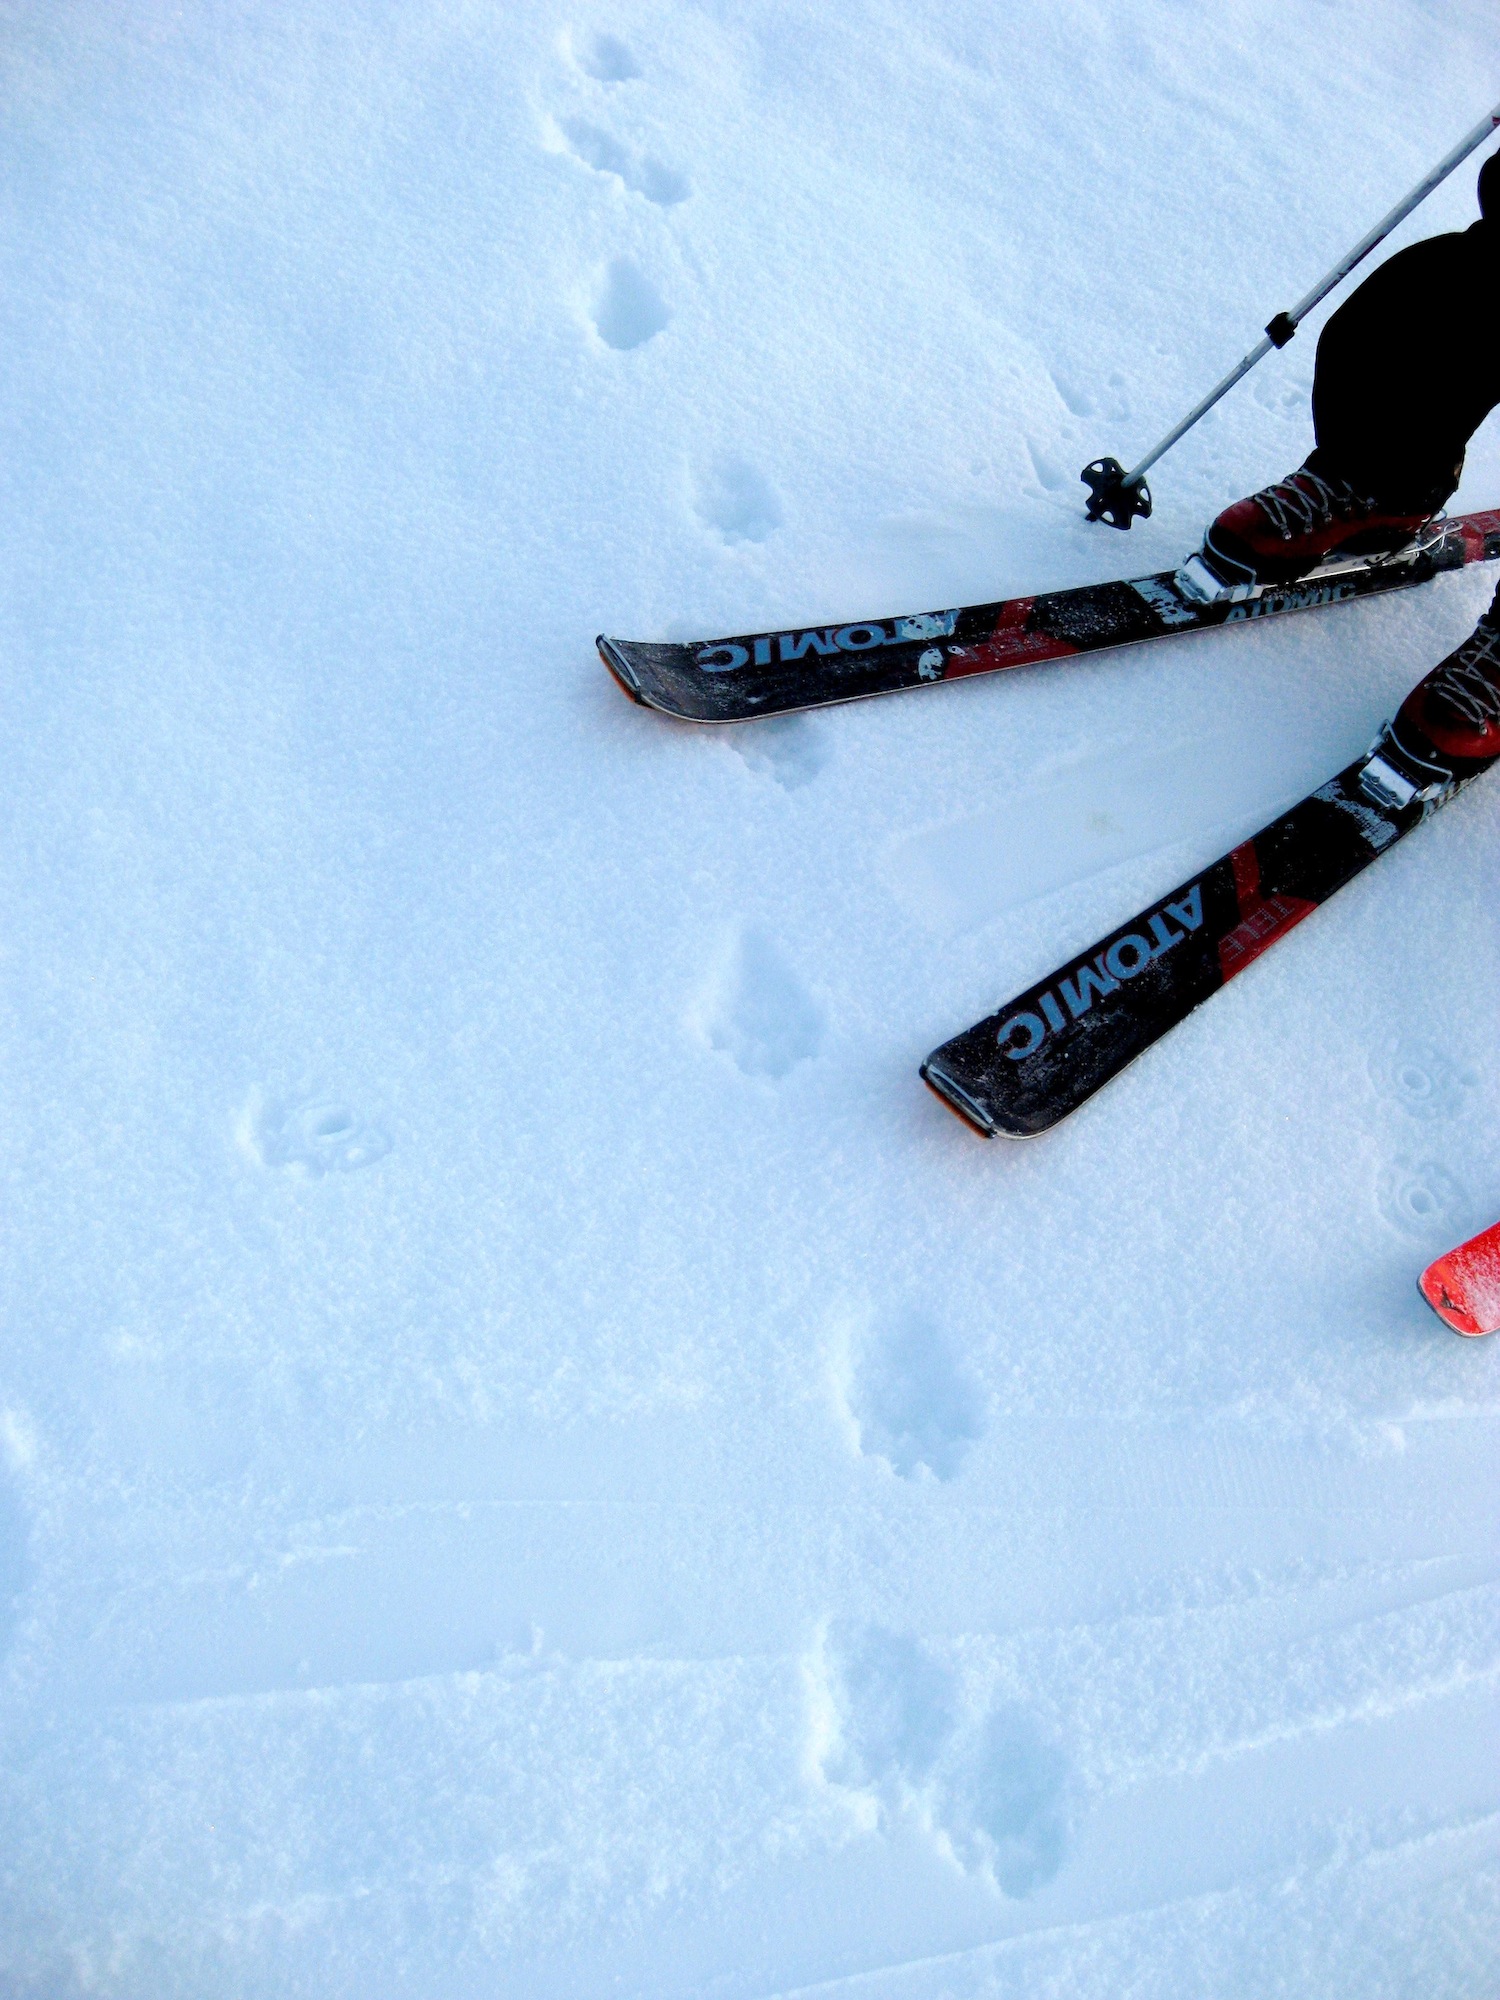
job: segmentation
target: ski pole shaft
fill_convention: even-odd
[[[1182,419],[1122,480],[1126,486],[1134,484],[1234,386],[1259,363],[1275,344],[1267,333],[1187,416]]]
[[[1359,242],[1285,317],[1294,329],[1301,319],[1333,289],[1466,158],[1500,126],[1500,105],[1496,105],[1431,171],[1428,175]],[[1279,318],[1270,324],[1279,328]]]
[[[1090,519],[1106,518],[1115,526],[1129,527],[1132,518],[1150,513],[1149,495],[1142,484],[1144,474],[1177,442],[1246,374],[1274,347],[1286,346],[1304,317],[1365,259],[1455,168],[1500,127],[1500,108],[1498,104],[1291,309],[1274,315],[1257,345],[1128,473],[1111,460],[1097,461],[1082,474],[1092,493],[1087,510]]]

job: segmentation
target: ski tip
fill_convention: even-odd
[[[641,705],[649,706],[641,690],[639,681],[625,656],[616,643],[604,635],[596,635],[596,646],[603,663],[624,692]]]
[[[964,1090],[941,1066],[930,1058],[921,1065],[919,1073],[922,1079],[944,1105],[975,1133],[985,1138],[994,1138],[1002,1130],[985,1107]]]
[[[1441,1320],[1453,1331],[1466,1337],[1480,1337],[1498,1329],[1481,1323],[1468,1308],[1449,1288],[1448,1258],[1444,1257],[1437,1260],[1422,1273],[1417,1287],[1420,1294]]]

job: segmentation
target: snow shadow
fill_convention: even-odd
[[[1018,792],[1002,806],[893,841],[884,858],[885,876],[899,903],[924,926],[944,936],[972,930],[1013,909],[1113,867],[1190,838],[1202,845],[1262,823],[1314,782],[1306,745],[1257,744],[1252,754],[1232,732],[1161,750],[1126,744],[1072,760],[1040,783]]]

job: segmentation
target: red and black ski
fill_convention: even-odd
[[[1465,1336],[1480,1336],[1500,1331],[1500,1222],[1435,1260],[1422,1274],[1418,1284],[1422,1295],[1449,1327]]]
[[[602,661],[632,699],[680,719],[703,723],[736,722],[857,699],[1380,594],[1423,582],[1441,572],[1500,557],[1500,510],[1467,515],[1439,524],[1422,543],[1398,556],[1332,563],[1298,584],[1266,589],[1237,601],[1204,601],[1182,586],[1175,571],[959,609],[685,643],[653,643],[598,637]]]
[[[921,1068],[922,1077],[950,1108],[984,1136],[1034,1136],[1055,1125],[1497,759],[1495,755],[1447,756],[1403,729],[1403,718],[1420,712],[1425,695],[1453,677],[1452,663],[1444,662],[1420,684],[1366,755],[1264,829],[979,1024],[933,1051]]]

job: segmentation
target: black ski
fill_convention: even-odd
[[[1437,751],[1405,718],[1420,713],[1423,695],[1453,668],[1445,661],[1419,685],[1367,754],[1257,834],[979,1024],[937,1048],[921,1066],[921,1076],[948,1106],[983,1136],[1029,1137],[1050,1129],[1493,762],[1495,756],[1463,758]],[[1486,699],[1500,709],[1500,686]]]
[[[1301,582],[1233,600],[1204,601],[1182,585],[1176,572],[916,615],[686,643],[656,643],[597,638],[603,662],[632,699],[677,718],[700,723],[736,722],[862,698],[1378,594],[1426,581],[1439,572],[1500,556],[1500,512],[1483,512],[1441,523],[1413,552],[1328,565]]]

